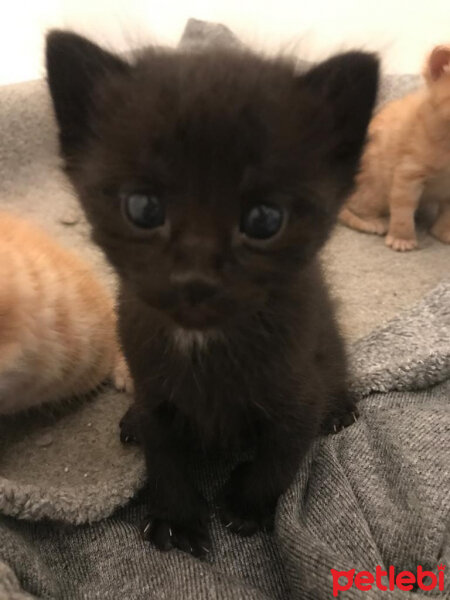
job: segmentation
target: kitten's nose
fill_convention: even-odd
[[[211,282],[198,280],[191,280],[193,281],[187,282],[180,286],[180,294],[183,300],[189,305],[194,306],[202,303],[210,299],[217,294],[218,286]]]
[[[181,300],[190,306],[194,306],[210,299],[217,294],[219,287],[219,282],[213,277],[208,277],[202,274],[191,271],[183,273],[172,273],[170,279],[172,284],[177,291]]]

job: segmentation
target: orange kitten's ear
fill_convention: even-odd
[[[434,48],[431,54],[428,59],[426,67],[426,74],[432,81],[436,81],[442,76],[444,72],[448,72],[450,75],[450,46],[445,46],[441,45]]]

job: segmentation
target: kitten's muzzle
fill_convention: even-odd
[[[213,279],[201,278],[186,278],[184,277],[177,280],[172,278],[173,286],[168,298],[169,302],[167,306],[177,322],[186,327],[204,328],[216,324],[220,318],[223,311],[223,289],[221,285]]]
[[[186,305],[194,307],[204,303],[210,300],[215,296],[216,296],[219,290],[218,286],[207,282],[197,281],[193,281],[184,285],[183,285],[179,291],[181,302]]]
[[[210,300],[220,292],[222,287],[220,281],[214,277],[202,273],[198,271],[189,271],[182,273],[175,272],[171,274],[170,281],[174,295],[178,303],[185,304],[189,306],[195,306],[206,302]]]

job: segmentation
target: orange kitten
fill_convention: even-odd
[[[439,213],[430,232],[441,241],[450,244],[450,46],[437,46],[432,52],[425,65],[424,76],[427,84],[423,89],[387,104],[375,115],[369,128],[369,139],[361,164],[356,190],[348,200],[339,217],[340,221],[350,227],[361,231],[383,235],[387,232],[386,244],[395,250],[411,250],[417,246],[414,217],[420,201],[437,200],[439,204]]]
[[[49,402],[86,393],[94,389],[113,373],[118,384],[125,385],[128,379],[127,370],[116,341],[116,319],[111,298],[90,269],[82,260],[61,246],[38,228],[10,214],[0,212],[0,414],[12,413]]]

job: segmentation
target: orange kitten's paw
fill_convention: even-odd
[[[405,251],[409,251],[414,249],[418,246],[416,238],[408,239],[396,238],[391,235],[387,235],[385,241],[386,245],[390,247],[394,250],[403,252]]]
[[[440,241],[447,244],[450,244],[450,228],[442,226],[440,223],[436,223],[430,230],[432,235]]]
[[[366,221],[366,227],[365,232],[372,233],[378,235],[385,235],[388,229],[388,219],[380,217],[381,218],[374,218]]]
[[[338,218],[341,223],[351,228],[367,233],[379,235],[384,235],[388,230],[389,223],[387,218],[381,217],[369,217],[363,218],[355,214],[349,208],[345,207],[341,211]]]
[[[130,374],[127,364],[122,354],[119,354],[112,375],[112,379],[114,387],[119,391],[124,391],[128,393],[133,393],[134,389],[133,381]]]

